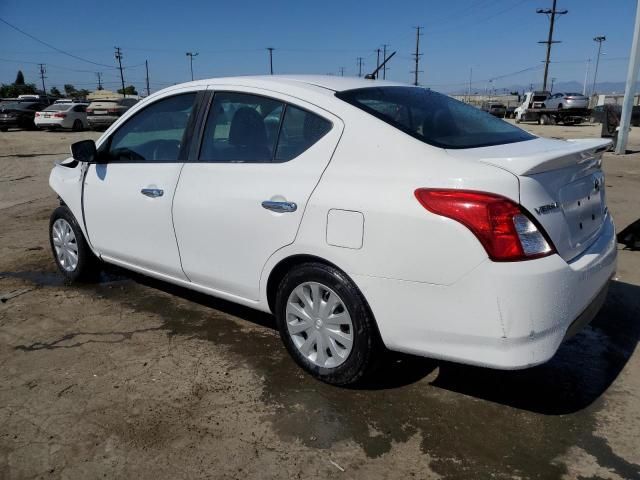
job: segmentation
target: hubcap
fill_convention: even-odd
[[[56,257],[60,265],[65,271],[72,272],[77,268],[78,260],[78,247],[75,235],[71,226],[65,219],[59,218],[54,223],[52,227],[52,239]]]
[[[352,320],[349,313],[340,297],[331,289],[317,282],[306,282],[294,288],[288,299],[286,309],[286,320],[288,331],[294,344],[303,356],[313,364],[320,367],[329,368],[337,367],[347,359],[352,350],[354,337]]]

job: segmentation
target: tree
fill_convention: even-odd
[[[19,85],[15,84],[4,84],[0,85],[0,97],[5,98],[15,98],[20,95],[27,94],[36,94],[37,90],[34,84],[29,84]]]
[[[130,85],[126,87],[125,86],[124,93],[122,89],[118,89],[117,92],[117,93],[121,94],[132,95],[138,95],[138,93],[133,85]]]
[[[14,85],[21,86],[25,85],[25,81],[23,73],[21,70],[18,70],[14,84]]]
[[[50,89],[50,95],[54,97],[61,97],[62,95],[60,91],[57,87],[56,88],[55,86]]]
[[[76,91],[75,87],[71,84],[65,84],[63,87],[66,96],[68,97],[72,97],[76,95]]]

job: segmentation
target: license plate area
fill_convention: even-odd
[[[605,213],[604,176],[600,173],[596,173],[573,182],[560,190],[560,198],[565,217],[569,227],[571,247],[576,247],[591,238],[600,228],[603,222]]]
[[[94,115],[105,115],[107,114],[106,110],[96,110],[92,113],[94,113]]]

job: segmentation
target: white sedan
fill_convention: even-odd
[[[55,262],[68,281],[90,278],[102,261],[274,314],[284,345],[299,365],[323,381],[344,385],[362,379],[386,349],[502,369],[526,368],[549,360],[565,338],[591,320],[600,308],[617,265],[614,223],[607,209],[601,162],[609,141],[597,139],[565,141],[539,138],[486,113],[430,90],[397,83],[351,78],[311,76],[268,76],[203,80],[170,87],[135,105],[94,143],[91,139],[72,145],[73,157],[54,167],[49,182],[62,201],[51,217],[50,233]]]
[[[56,103],[39,112],[36,112],[34,121],[37,128],[44,129],[70,129],[76,131],[85,130],[88,126],[86,109],[88,104],[80,103]]]

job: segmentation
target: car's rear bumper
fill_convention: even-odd
[[[36,118],[35,123],[36,127],[41,128],[71,128],[66,125],[65,119],[46,119]]]
[[[115,116],[90,116],[86,118],[90,126],[100,126],[105,127],[109,126],[115,122],[119,117]]]
[[[21,123],[20,122],[18,118],[14,118],[8,119],[0,118],[0,127],[8,127],[17,126]]]
[[[420,355],[501,369],[516,369],[530,367],[547,361],[554,355],[562,341],[593,318],[603,303],[608,284],[616,270],[616,241],[613,223],[609,216],[601,234],[595,243],[577,258],[568,263],[557,255],[524,262],[502,263],[487,260],[454,284],[438,285],[359,275],[353,277],[369,303],[376,318],[383,341],[389,349]]]

